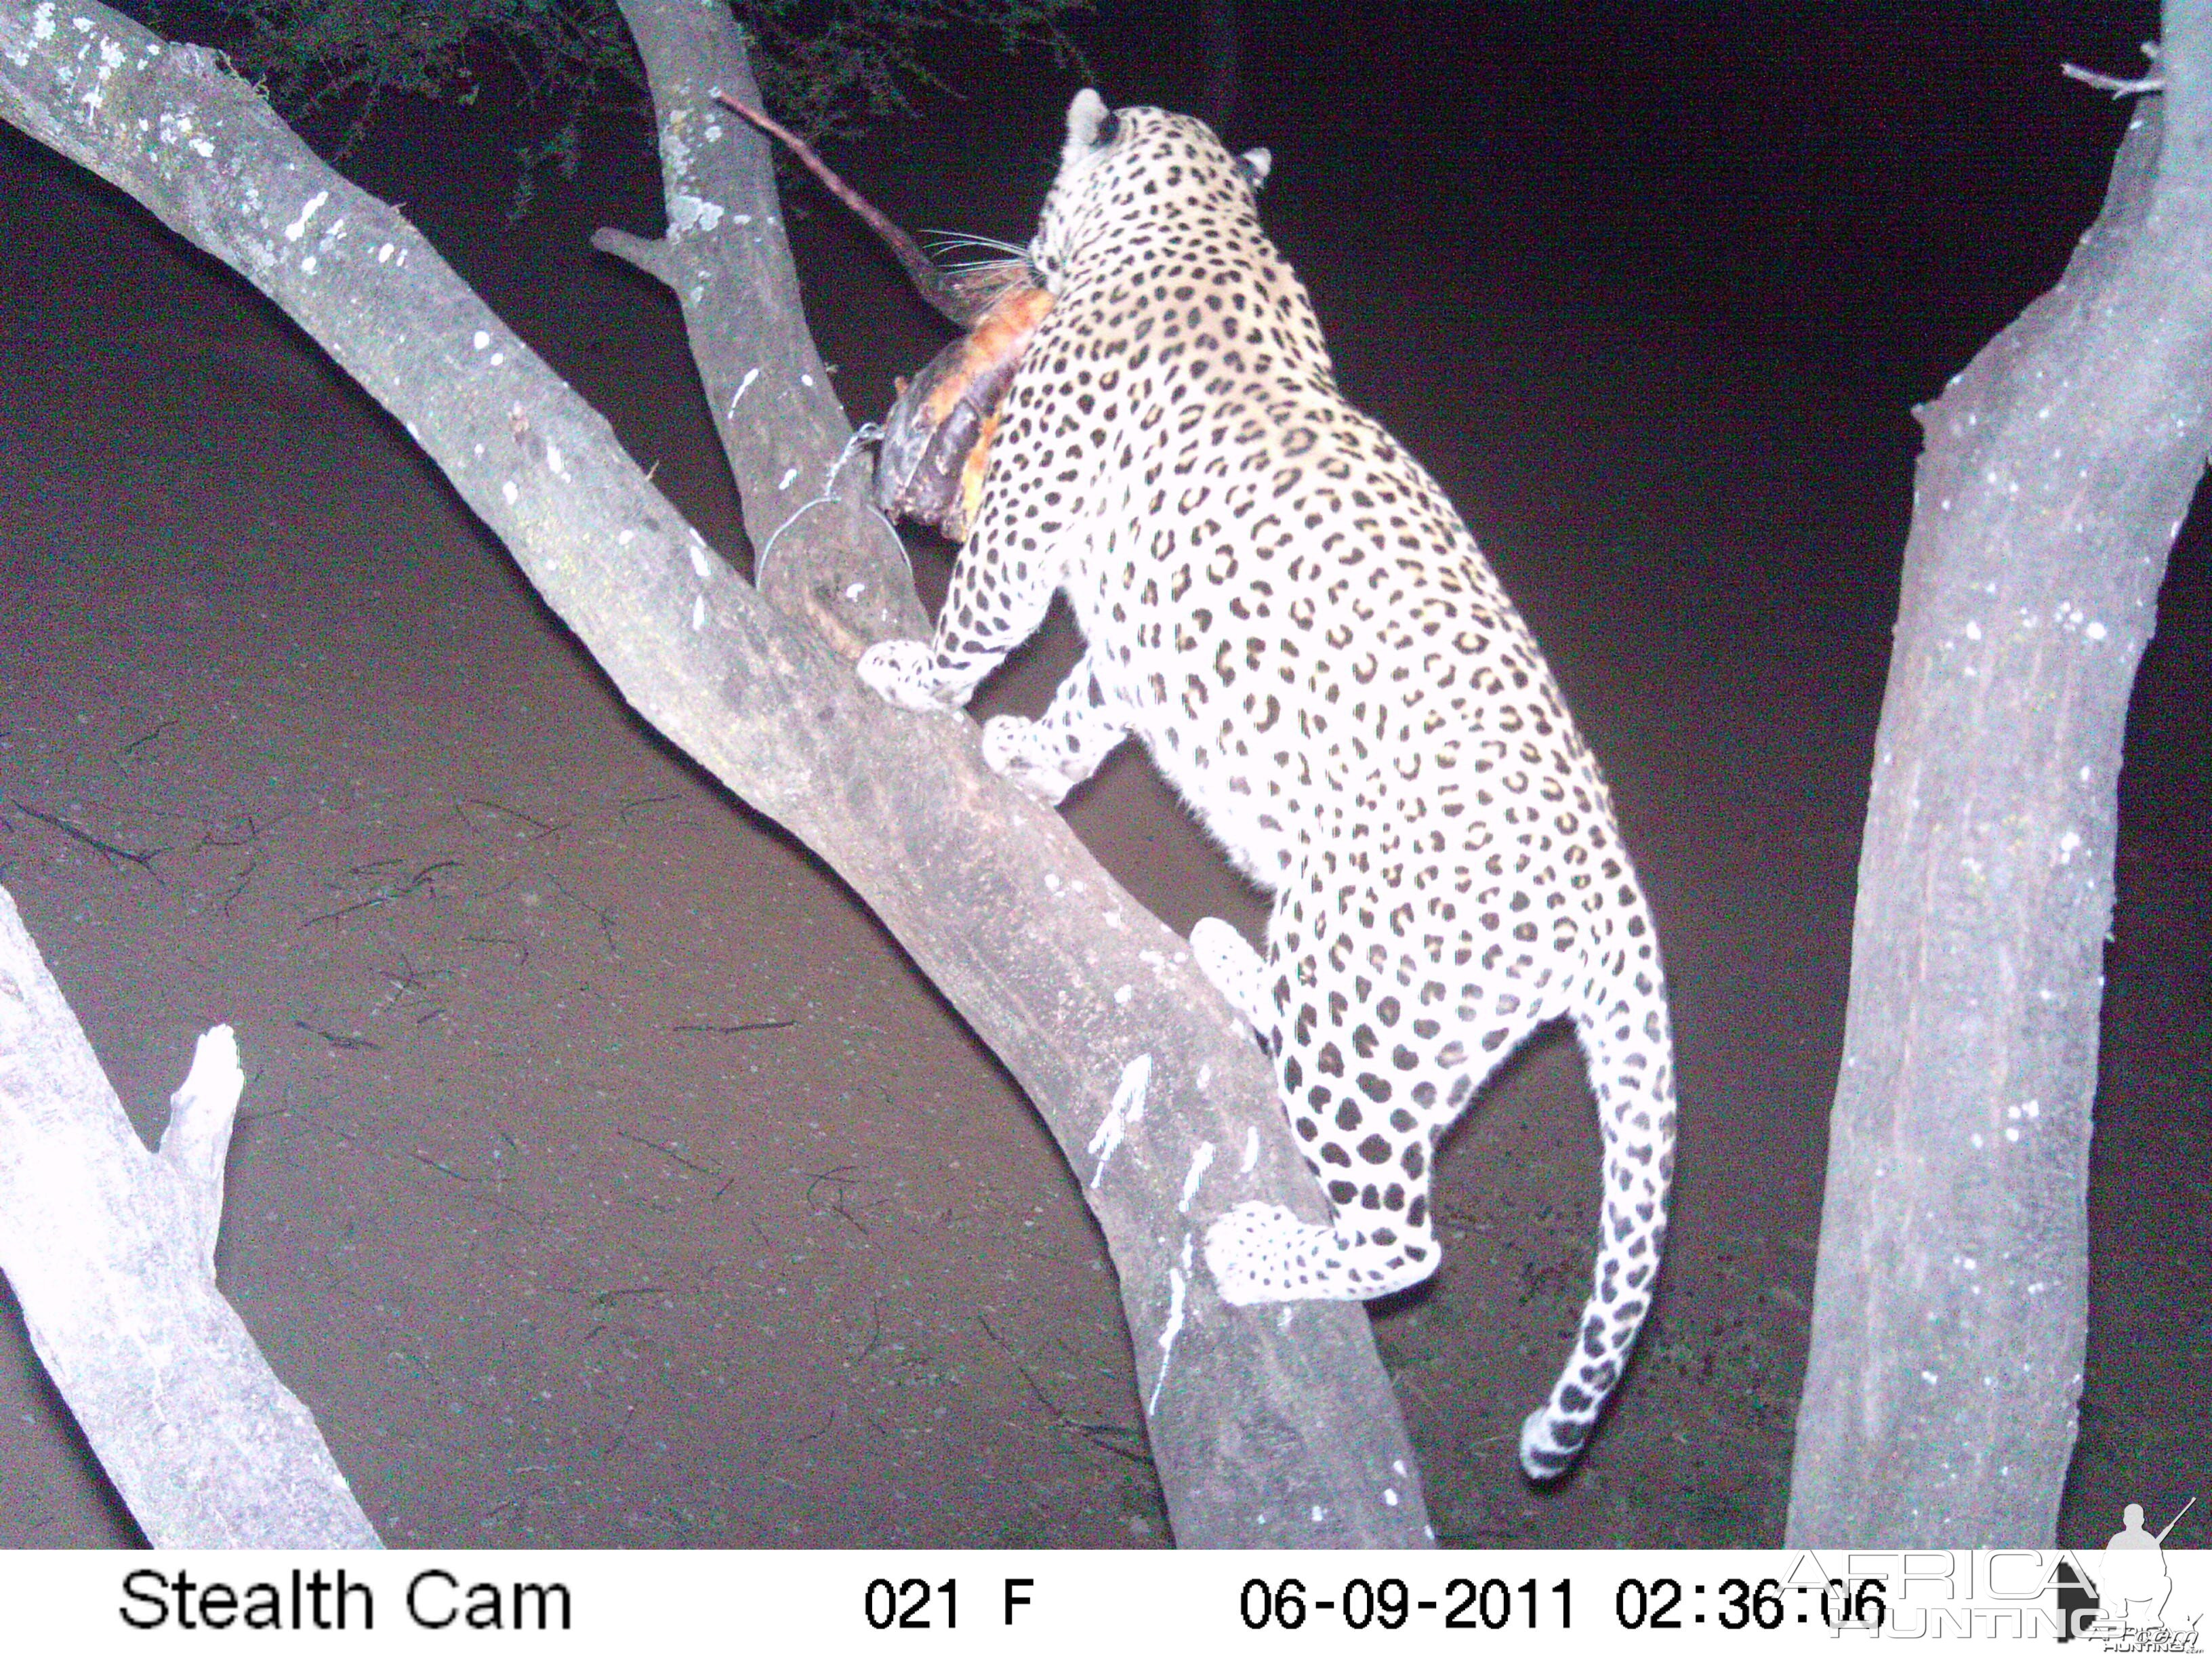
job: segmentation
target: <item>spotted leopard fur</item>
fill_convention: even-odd
[[[1230,1304],[1376,1297],[1423,1280],[1438,1264],[1429,1189],[1435,1146],[1487,1077],[1541,1024],[1571,1019],[1584,1052],[1602,1126],[1602,1217],[1593,1287],[1570,1362],[1521,1435],[1523,1468],[1547,1479],[1572,1464],[1621,1370],[1653,1295],[1665,1231],[1674,1123],[1670,1032],[1656,939],[1599,775],[1524,624],[1441,489],[1382,429],[1342,399],[1304,288],[1260,228],[1255,201],[1267,154],[1233,157],[1199,121],[1144,107],[1111,112],[1087,89],[1068,110],[1066,145],[1029,256],[1053,301],[1006,398],[983,495],[931,643],[886,641],[860,659],[861,678],[907,708],[956,709],[1065,589],[1088,647],[1039,720],[995,717],[983,732],[989,763],[1045,800],[1058,801],[1132,731],[1243,872],[1275,896],[1264,958],[1224,921],[1202,921],[1191,936],[1196,958],[1275,1056],[1284,1108],[1334,1219],[1312,1226],[1278,1203],[1242,1203],[1211,1224],[1205,1256]]]

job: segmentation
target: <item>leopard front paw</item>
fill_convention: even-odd
[[[937,664],[929,645],[910,638],[880,641],[864,653],[854,667],[862,683],[893,705],[918,713],[949,713],[957,710],[966,700],[957,694],[949,677]]]
[[[1069,775],[1040,736],[1039,722],[1017,716],[999,715],[984,723],[981,750],[985,762],[993,770],[1045,805],[1057,806],[1079,780]]]
[[[1280,1204],[1249,1200],[1218,1216],[1208,1228],[1204,1248],[1206,1263],[1223,1300],[1235,1306],[1308,1299],[1328,1295],[1316,1285],[1326,1280],[1334,1264],[1328,1258],[1334,1238],[1331,1229],[1303,1223]]]

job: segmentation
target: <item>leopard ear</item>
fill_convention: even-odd
[[[1256,193],[1264,186],[1272,171],[1272,152],[1265,147],[1256,147],[1243,153],[1237,158],[1239,170],[1252,190]]]
[[[1087,87],[1078,92],[1069,106],[1066,117],[1066,138],[1062,158],[1063,167],[1111,142],[1119,124],[1097,90]]]

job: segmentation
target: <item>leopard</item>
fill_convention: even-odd
[[[980,499],[929,641],[884,640],[859,658],[859,678],[893,705],[953,714],[1064,593],[1085,647],[1039,718],[994,715],[980,736],[987,763],[1039,799],[1056,805],[1132,732],[1237,870],[1273,898],[1262,952],[1218,917],[1196,924],[1191,955],[1273,1061],[1281,1108],[1332,1219],[1308,1223],[1281,1202],[1247,1199],[1209,1220],[1203,1257],[1221,1300],[1232,1307],[1384,1297],[1426,1280],[1441,1259],[1430,1187],[1439,1141],[1504,1062],[1542,1027],[1564,1019],[1577,1033],[1601,1125],[1601,1216],[1592,1279],[1568,1360],[1519,1435],[1520,1465],[1534,1481],[1555,1480],[1574,1466],[1624,1370],[1657,1290],[1674,1169],[1675,1108],[1671,1024],[1654,920],[1620,832],[1608,787],[1528,628],[1446,494],[1418,461],[1343,396],[1306,288],[1261,226],[1257,194],[1273,164],[1266,149],[1235,155],[1198,118],[1142,106],[1114,110],[1087,88],[1067,107],[1064,149],[1025,258],[1051,301],[1005,393]]]

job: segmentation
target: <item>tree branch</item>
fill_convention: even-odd
[[[639,1],[626,9],[655,87],[672,225],[663,244],[740,480],[764,591],[741,581],[623,455],[610,429],[471,293],[403,218],[329,172],[212,53],[165,45],[94,4],[72,7],[94,40],[40,37],[37,8],[0,3],[0,113],[114,181],[274,299],[406,426],[638,711],[747,802],[790,829],[849,881],[1021,1083],[1078,1171],[1117,1266],[1154,1452],[1178,1540],[1186,1545],[1396,1546],[1431,1541],[1413,1455],[1358,1304],[1231,1310],[1194,1263],[1206,1221],[1244,1198],[1285,1197],[1318,1222],[1326,1210],[1290,1139],[1265,1059],[1191,963],[1187,948],[1105,875],[1060,822],[982,768],[972,722],[897,714],[858,685],[848,653],[884,632],[921,629],[896,545],[861,513],[865,482],[847,474],[821,490],[848,434],[803,331],[763,137],[707,100],[714,85],[747,92],[738,32],[720,9]],[[1124,1131],[1110,1157],[1089,1150],[1109,1115]]]
[[[242,1081],[228,1026],[204,1035],[156,1157],[143,1147],[4,888],[0,890],[0,1265],[19,1299],[33,1346],[135,1520],[157,1548],[362,1548],[380,1545],[306,1409],[275,1375],[216,1284],[215,1249],[222,1201],[222,1167]]]

